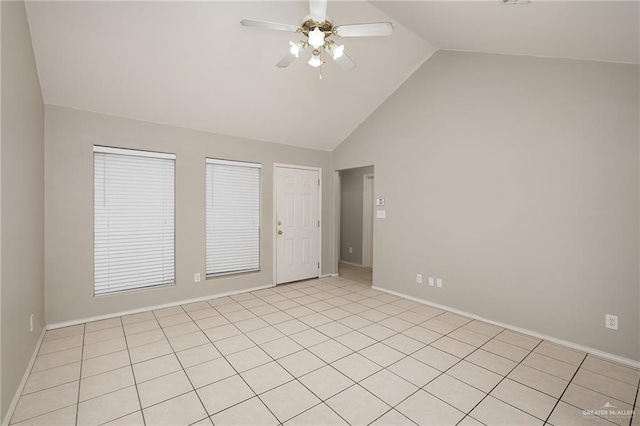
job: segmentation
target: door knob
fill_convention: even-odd
[[[283,231],[282,233],[282,230],[278,230],[278,235],[282,235]]]

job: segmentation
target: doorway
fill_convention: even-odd
[[[363,240],[362,244],[363,248],[363,267],[368,268],[373,268],[373,231],[374,209],[374,174],[365,174],[363,177]]]
[[[374,166],[340,170],[338,181],[339,190],[336,202],[339,220],[338,251],[338,274],[342,277],[363,283],[372,284],[373,262],[373,242],[374,234],[373,230],[374,216]]]
[[[274,191],[275,203],[275,283],[279,284],[311,278],[320,277],[321,229],[320,217],[321,205],[321,170],[316,168],[275,164]]]

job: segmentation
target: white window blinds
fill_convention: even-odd
[[[206,159],[206,271],[208,276],[260,270],[260,164],[220,160]]]
[[[100,295],[175,283],[175,245],[174,241],[175,215],[174,193],[175,155],[94,146],[94,295]]]

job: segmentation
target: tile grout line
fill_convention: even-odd
[[[52,355],[55,354],[80,347],[82,345],[76,345],[74,346],[45,353],[41,353],[42,348],[38,353],[37,357],[44,356]],[[64,338],[54,339],[45,342],[44,339],[42,343],[48,343],[53,341],[60,340],[67,337],[62,337]],[[84,340],[84,333],[80,333],[72,336],[66,336],[69,337],[76,337],[82,335]],[[41,370],[44,371],[49,369],[51,368],[46,368],[48,369]],[[67,365],[69,364],[64,364]]]
[[[548,423],[550,418],[558,406],[567,390],[580,370],[580,369],[587,358],[589,354],[585,354],[580,364],[574,373],[572,377],[568,382],[565,388],[561,394],[558,398],[553,408],[548,415],[544,422],[545,426]]]
[[[577,383],[572,382],[576,374],[582,369],[596,375],[608,378],[617,382],[621,384],[627,385],[627,383],[595,372],[586,368],[584,368],[582,364],[585,362],[588,357],[593,355],[586,353],[584,358],[580,365],[572,377],[569,381],[567,386],[560,398],[562,397],[570,385],[574,385],[575,386],[608,398],[609,399],[619,400],[618,399],[610,395],[603,393],[598,390],[592,389]],[[580,410],[584,410],[584,408],[580,407],[573,403],[566,401],[561,401],[566,404],[576,408]],[[595,416],[599,418],[610,423],[615,424],[615,423],[603,417],[597,415]],[[635,409],[635,404],[630,404],[620,400],[623,404],[634,406]],[[632,415],[630,421],[634,418],[633,413],[634,409],[632,409]],[[636,392],[636,397],[637,399],[638,390]],[[638,385],[640,389],[640,380]],[[629,367],[623,366],[627,369]],[[604,362],[610,362],[609,360]]]
[[[297,378],[295,378],[321,402],[293,417],[295,418],[308,411],[320,405],[326,406],[334,413],[348,424],[348,421],[341,415],[332,408],[327,402],[330,399],[358,384],[359,383],[345,375],[337,369],[332,364],[353,354],[357,352],[351,348],[339,342],[334,338],[319,330],[318,330],[316,326],[309,326],[314,330],[330,339],[308,347],[303,348],[308,351],[312,354],[320,359],[325,365],[302,375],[301,377],[307,376],[317,371],[322,368],[330,367],[337,371],[340,375],[344,376],[352,382],[348,387],[332,395],[325,399],[322,398],[310,389],[303,383]],[[348,348],[352,352],[347,355],[336,359],[331,362],[328,362],[323,359],[319,357],[308,349],[321,344],[329,341],[334,341],[339,344]],[[339,306],[331,305],[330,303],[322,301],[334,307],[328,309],[326,310],[336,309],[340,309],[350,314],[347,316],[358,315],[340,308]],[[343,334],[343,335],[357,330],[345,325],[346,327],[351,329],[352,331]],[[331,322],[339,322],[338,320],[334,320],[330,318]],[[323,311],[316,311],[316,313],[322,314]],[[343,297],[344,295],[333,297]],[[351,301],[352,304],[357,302]],[[321,324],[317,327],[324,325],[325,324]]]
[[[128,337],[126,334],[124,324],[121,317],[119,317],[123,331],[126,349],[130,364],[129,366],[131,369],[131,373],[133,377],[134,385],[135,387],[141,414],[143,420],[143,424],[146,425],[146,421],[142,405],[139,391],[138,387],[138,383],[136,379],[135,372],[133,366],[134,364],[131,355],[129,345]],[[129,413],[122,417],[132,414],[133,413]]]
[[[499,382],[488,392],[486,392],[484,397],[465,414],[476,420],[471,414],[486,398],[490,396],[491,392],[497,388],[507,377],[512,372],[519,366],[520,366],[526,357],[534,351],[544,340],[540,340],[529,352],[526,356],[511,369],[507,374],[503,375]],[[514,407],[514,406],[506,402],[499,399],[502,402],[509,405],[526,414],[532,417],[537,418],[531,414],[525,411],[518,407]],[[466,383],[462,379],[461,381]],[[467,383],[470,387],[471,385]]]
[[[310,328],[326,336],[329,340],[324,341],[317,344],[309,347],[305,347],[304,350],[311,352],[314,356],[318,356],[312,353],[314,352],[309,351],[309,348],[319,345],[327,341],[334,341],[339,344],[348,348],[352,352],[344,356],[336,359],[331,362],[327,362],[321,358],[317,357],[325,363],[325,365],[317,369],[310,372],[306,373],[301,377],[303,377],[312,373],[318,370],[327,366],[332,368],[336,370],[340,374],[344,376],[353,382],[350,386],[336,393],[325,399],[322,399],[297,378],[296,378],[299,382],[321,401],[319,404],[317,404],[301,413],[300,413],[292,418],[297,417],[307,411],[308,411],[321,404],[323,404],[326,406],[339,417],[344,420],[348,424],[349,424],[347,420],[332,408],[327,402],[329,399],[333,398],[338,395],[357,385],[359,385],[362,389],[370,394],[375,398],[379,400],[384,404],[390,407],[388,411],[387,409],[382,415],[386,414],[394,408],[391,406],[363,386],[358,383],[373,375],[378,373],[380,371],[386,369],[375,362],[370,360],[372,362],[380,366],[382,370],[377,371],[366,377],[358,381],[352,379],[351,377],[347,376],[335,367],[332,364],[362,350],[374,345],[378,343],[382,343],[382,341],[375,339],[371,336],[364,334],[375,342],[366,346],[357,351],[356,351],[345,345],[343,345],[332,337],[328,335],[317,329],[317,327],[312,327]],[[359,312],[360,313],[353,313],[349,311],[342,309],[342,310],[351,314],[350,316],[359,316],[360,318],[364,318],[357,314],[376,308],[370,308]],[[378,306],[382,306],[393,302],[387,302]],[[335,297],[344,297],[345,294],[341,295]],[[348,304],[355,303],[359,303],[355,301],[350,301],[352,302]],[[352,327],[346,326],[352,329],[352,331],[358,331],[351,328]],[[376,324],[379,322],[372,322],[372,324]],[[335,322],[338,322],[338,320],[331,320]],[[391,336],[398,334],[397,332]],[[338,306],[333,308],[339,308]],[[356,293],[355,291],[351,293]],[[364,298],[360,300],[365,300]],[[392,331],[396,331],[391,329],[390,329]],[[339,335],[335,337],[340,337]],[[377,418],[373,420],[374,422]],[[364,357],[367,359],[369,358]],[[340,305],[345,306],[346,305]],[[368,298],[370,297],[365,297]],[[349,300],[351,299],[346,299]],[[366,305],[361,305],[364,306]],[[321,326],[324,324],[320,325]],[[298,333],[293,333],[296,334]],[[344,333],[347,334],[349,333]],[[360,355],[363,356],[365,355]]]
[[[81,348],[80,367],[80,371],[78,381],[78,394],[77,398],[76,409],[75,424],[78,425],[80,397],[82,378],[82,370],[84,363],[84,343],[86,332],[86,324],[83,324],[83,335],[82,333],[83,339]]]
[[[325,399],[320,398],[319,396],[310,389],[296,377],[293,378],[296,380],[304,387],[315,396],[321,402],[296,415],[293,418],[297,417],[305,412],[309,411],[310,410],[319,405],[323,404],[326,406],[339,417],[344,420],[348,423],[347,421],[328,404],[327,403],[328,400],[353,387],[357,385],[363,380],[364,380],[372,375],[377,373],[378,371],[364,378],[359,381],[356,381],[345,375],[337,369],[332,364],[351,355],[360,351],[361,350],[373,345],[377,343],[382,343],[381,341],[374,339],[373,338],[374,342],[370,345],[366,346],[358,351],[354,351],[354,350],[348,347],[347,347],[351,352],[349,354],[332,361],[331,363],[327,362],[321,358],[317,357],[322,360],[325,364],[325,365],[309,372],[305,373],[303,376],[309,375],[310,374],[318,370],[327,366],[332,368],[336,370],[340,374],[346,377],[351,380],[353,384],[331,396]],[[312,353],[313,355],[318,356],[309,351],[309,347],[310,348],[319,345],[327,341],[332,341],[332,340],[339,344],[341,344],[342,343],[336,341],[335,338],[332,337],[327,335],[315,327],[310,326],[310,329],[312,329],[322,334],[328,338],[329,340],[324,341],[312,346],[308,347],[303,347],[303,350],[306,350]],[[371,392],[366,388],[360,385],[361,388],[386,405],[389,406],[385,401],[383,401],[377,396]],[[387,409],[383,414],[383,415],[392,410],[394,408],[390,407],[388,411]],[[282,366],[278,361],[277,359],[274,359],[275,362],[282,367]],[[352,315],[355,315],[360,316],[356,313],[352,313],[348,311],[344,312],[348,312]],[[346,295],[344,294],[340,296],[335,296],[338,297],[342,297]],[[365,310],[369,310],[375,308],[370,308]],[[384,367],[380,366],[382,369],[386,369]],[[332,321],[336,322],[339,320],[333,320]],[[353,302],[351,303],[359,303],[357,302],[351,301]],[[378,323],[376,322],[372,322],[372,324]],[[358,330],[352,329],[352,331],[356,331]],[[389,303],[384,303],[386,304],[391,303],[393,302],[387,302]],[[295,319],[300,320],[299,318],[295,318]],[[397,333],[396,333],[392,335],[399,334]],[[291,420],[290,418],[286,421]],[[315,312],[318,313],[322,313],[320,312]],[[371,336],[367,337],[371,338]],[[320,326],[323,325],[322,323]],[[376,364],[378,363],[373,362]],[[278,385],[276,388],[279,387]],[[375,421],[376,419],[372,420]],[[354,293],[356,292],[351,292]],[[349,300],[351,299],[346,299]],[[363,300],[365,299],[360,299]],[[329,308],[332,309],[334,308]],[[365,311],[360,311],[363,312]],[[314,314],[309,314],[312,315]],[[391,330],[394,331],[396,330]],[[293,333],[296,334],[298,333]],[[344,333],[347,334],[349,333]]]
[[[354,381],[354,384],[359,384],[363,381],[372,376],[383,370],[386,370],[393,374],[401,379],[406,381],[406,379],[396,374],[392,371],[387,368],[391,366],[409,357],[410,357],[416,361],[422,362],[410,356],[418,351],[422,349],[422,348],[412,352],[411,354],[407,354],[392,347],[384,343],[384,341],[390,338],[401,334],[408,329],[418,326],[423,323],[434,319],[449,312],[444,310],[436,315],[418,324],[409,322],[411,321],[405,321],[412,324],[412,326],[402,331],[398,331],[387,327],[379,323],[386,320],[389,318],[393,318],[403,313],[412,311],[412,309],[402,308],[405,311],[392,315],[391,315],[377,309],[381,306],[389,305],[394,303],[398,301],[403,299],[398,298],[395,300],[390,302],[386,302],[374,308],[370,308],[356,313],[352,313],[352,315],[358,316],[362,318],[367,319],[359,315],[360,313],[365,312],[371,310],[375,310],[384,314],[388,315],[388,317],[377,321],[373,321],[370,325],[375,324],[388,329],[395,333],[381,340],[376,339],[371,336],[361,332],[360,333],[365,335],[368,337],[373,339],[375,341],[370,345],[366,346],[357,351],[353,351],[354,353],[358,353],[363,350],[378,343],[382,344],[404,355],[402,358],[392,363],[385,367],[372,360],[371,360],[364,355],[359,354],[367,359],[382,368],[380,370],[375,372],[365,377],[358,381]],[[382,415],[377,418],[379,418],[383,416],[387,413],[395,409],[395,407],[422,389],[429,383],[444,373],[444,372],[441,373],[422,387],[418,386],[418,389],[417,389],[401,401],[393,406],[391,406],[384,401],[381,400],[382,402],[391,407],[389,410],[385,411]],[[423,347],[429,346],[432,343],[440,339],[472,322],[474,320],[470,320],[458,326],[457,326],[452,330],[449,333],[441,335],[440,337],[433,341],[428,344],[424,344],[424,342],[416,341],[424,345]],[[360,385],[363,389],[369,393],[377,399],[381,399],[378,397],[366,388],[364,386]],[[337,393],[336,395],[345,391],[354,385],[352,385],[347,388]],[[344,358],[352,354],[350,354],[338,359],[333,361],[334,362]],[[361,329],[370,326],[368,325],[353,331],[357,331]],[[410,339],[415,340],[409,336],[404,336]],[[455,325],[444,321],[448,324],[453,326]],[[447,401],[442,401],[447,404],[450,405]],[[456,364],[463,360],[461,358]],[[431,368],[434,368],[426,364],[424,364]],[[315,330],[321,333],[321,331]],[[328,336],[330,339],[334,339]],[[354,303],[359,303],[357,302],[351,302]],[[451,406],[456,409],[458,408]],[[336,297],[341,297],[340,295]],[[364,298],[360,300],[365,300]],[[419,304],[416,308],[420,306]],[[314,329],[316,327],[311,327]],[[410,418],[409,420],[413,422]],[[436,332],[434,333],[441,334]],[[478,366],[482,368],[484,367]],[[374,419],[374,421],[378,419]],[[335,395],[331,396],[334,397]],[[366,306],[367,305],[361,305]],[[461,342],[466,343],[467,342]]]
[[[464,414],[458,423],[463,420],[468,414],[458,408],[454,406],[450,403],[442,399],[426,390],[425,387],[443,375],[446,375],[456,380],[460,380],[461,382],[466,384],[476,389],[475,387],[463,381],[452,376],[448,375],[447,372],[466,359],[470,355],[474,353],[480,349],[480,347],[476,347],[473,351],[462,358],[460,358],[457,355],[451,354],[443,350],[440,351],[460,359],[448,368],[439,374],[419,389],[425,392],[439,400]],[[449,335],[457,330],[462,328],[466,325],[472,322],[474,320],[471,320],[459,326],[453,330],[439,338],[434,341],[438,341],[444,337],[448,337]],[[449,311],[445,311],[438,316],[442,315]],[[405,401],[404,400],[399,403],[396,406]],[[486,368],[479,366],[477,366],[484,369]],[[430,346],[432,342],[426,346]],[[479,389],[480,391],[484,393],[484,391]],[[436,347],[433,348],[440,350]],[[411,396],[405,398],[405,400]],[[456,340],[458,339],[452,338]],[[441,370],[435,369],[439,371]],[[461,342],[466,343],[467,342]],[[487,394],[486,393],[485,398]]]
[[[84,335],[84,328],[83,331],[80,333],[73,334],[60,336],[61,337],[53,337],[46,340],[43,339],[43,344],[45,343],[52,342],[67,338],[72,338],[77,336]],[[83,323],[72,326],[68,326],[70,327],[74,327],[83,326],[87,323]],[[62,328],[53,330],[47,330],[47,332],[50,332],[58,330],[62,330],[67,327]],[[69,349],[73,349],[72,348],[69,348],[60,350],[61,351]],[[54,351],[50,353],[60,352],[58,351]]]
[[[464,360],[470,355],[480,349],[484,344],[475,348],[474,350],[463,358],[460,358],[456,355],[451,354],[445,351],[430,345],[433,343],[438,341],[445,337],[448,337],[462,343],[466,344],[470,346],[475,346],[468,343],[459,340],[454,337],[449,337],[450,334],[460,329],[462,329],[467,325],[471,323],[476,320],[470,319],[470,320],[457,326],[448,322],[442,321],[456,328],[447,333],[442,335],[436,339],[427,344],[421,342],[419,343],[425,344],[423,348],[417,350],[397,361],[393,363],[386,367],[382,368],[386,370],[389,367],[396,364],[401,361],[409,357],[429,367],[434,369],[440,373],[435,377],[427,382],[424,386],[418,386],[418,389],[410,394],[402,400],[393,406],[392,405],[392,409],[397,411],[404,416],[399,410],[396,410],[396,407],[412,396],[419,392],[421,390],[425,391],[425,392],[446,404],[450,406],[456,410],[461,412],[466,415],[459,421],[462,421],[468,414],[459,409],[448,402],[431,393],[424,389],[427,385],[436,380],[443,375],[449,370],[457,365]],[[458,358],[458,361],[456,362],[448,368],[446,370],[442,371],[421,361],[417,359],[412,357],[411,355],[419,351],[428,346],[440,351],[451,356]],[[438,318],[438,317],[450,312],[444,310],[436,315],[418,324],[414,324],[414,327],[424,323]],[[482,366],[478,365],[472,363],[472,364],[491,372],[494,373],[493,371],[487,369]],[[404,380],[407,380],[400,376],[399,376],[392,371],[388,370],[390,373],[394,374]],[[388,337],[390,338],[396,335],[404,333],[402,331]],[[433,331],[434,330],[426,329],[438,334],[442,334],[441,333]],[[488,340],[490,340],[496,337],[496,335]],[[379,343],[385,344],[381,340]],[[411,338],[409,335],[405,337]],[[503,329],[499,334],[506,329]],[[413,311],[410,309],[406,311]],[[462,381],[464,383],[468,385],[466,382]],[[460,379],[456,379],[454,376],[454,379],[458,380]],[[485,337],[490,337],[486,336],[482,335]],[[480,391],[484,393],[481,389]],[[396,315],[400,315],[400,313]],[[388,412],[392,410],[386,411]],[[412,421],[414,420],[408,419]],[[475,388],[474,386],[471,387]],[[462,317],[465,318],[467,317]],[[472,330],[467,330],[470,331]],[[481,333],[476,333],[479,334]],[[391,348],[394,349],[396,348]],[[466,361],[469,362],[471,361]],[[372,375],[368,376],[369,377]],[[363,379],[364,380],[367,378]]]
[[[324,405],[325,406],[340,418],[346,422],[348,425],[348,421],[331,407],[326,401],[331,398],[332,398],[340,393],[345,391],[358,383],[352,380],[354,383],[345,389],[333,395],[326,399],[324,399],[319,396],[310,389],[301,381],[299,377],[294,376],[289,373],[294,379],[296,381],[302,386],[306,389],[317,398],[320,402],[317,404],[315,404],[307,409],[295,415],[291,418],[285,421],[289,421],[316,407],[320,405]],[[315,356],[319,359],[324,363],[324,365],[318,368],[308,372],[302,375],[301,377],[303,377],[313,373],[325,367],[331,367],[335,369],[332,365],[316,355],[313,352],[309,351],[309,347],[308,347],[305,347],[301,345],[304,348],[302,349],[301,350],[285,356],[285,357],[302,351],[303,350],[305,350],[309,352],[314,356]],[[312,329],[322,334],[327,337],[328,337],[329,340],[334,340],[334,339],[327,335],[316,329],[316,327],[312,327],[305,323],[305,325],[311,327],[308,329]],[[277,361],[279,360],[272,357],[273,360],[282,368],[286,371],[288,372],[288,370]],[[284,385],[285,384],[280,384],[282,385],[276,386],[275,388],[268,390],[270,391]],[[345,355],[345,356],[338,359],[338,360],[346,357],[351,355],[351,353],[347,355]],[[298,317],[293,319],[300,321]],[[336,369],[340,374],[345,375],[342,373]],[[338,321],[336,320],[332,320],[333,322]],[[325,342],[321,342],[317,344],[320,344]],[[337,360],[332,361],[336,363]],[[289,336],[285,336],[290,338],[290,334]],[[311,347],[315,346],[317,345],[312,345]],[[352,349],[352,353],[356,353],[353,351]],[[267,355],[271,356],[271,355],[267,353]],[[290,383],[292,381],[290,381],[286,383]],[[262,400],[258,394],[258,397]],[[335,296],[338,297],[343,297],[341,296]],[[326,302],[324,302],[328,304],[330,303]],[[319,313],[321,312],[317,312],[315,313]],[[352,379],[348,377],[350,380]],[[285,311],[280,311],[283,312]],[[312,315],[314,314],[309,314]],[[296,334],[298,333],[293,333]],[[339,343],[341,342],[336,342]],[[264,405],[264,400],[263,403]]]
[[[183,373],[187,378],[192,388],[193,389],[180,395],[176,395],[168,399],[149,406],[148,408],[159,405],[166,402],[184,395],[194,392],[206,414],[206,419],[211,419],[205,405],[197,391],[191,379],[187,373],[175,350],[164,329],[158,320],[155,311],[151,311],[154,317],[158,323],[163,334],[172,351],[172,354],[178,362]],[[196,326],[198,326],[188,313],[183,307],[183,305],[177,305],[190,319]],[[175,371],[167,374],[150,379],[149,381],[175,373]],[[141,403],[141,410],[144,420],[144,410]],[[194,423],[204,420],[204,418],[195,421]],[[138,385],[136,380],[136,389]],[[173,325],[179,325],[178,323]]]
[[[421,362],[421,361],[414,358],[408,355],[401,359],[391,364],[387,367],[383,367],[384,370],[391,366],[396,364],[406,358],[409,357],[429,367],[434,369],[440,373],[437,376],[430,380],[423,386],[418,386],[416,390],[403,399],[396,404],[392,406],[391,410],[386,411],[388,412],[392,410],[396,410],[397,411],[404,416],[402,412],[396,409],[397,405],[398,406],[421,390],[426,392],[444,403],[461,412],[463,412],[456,407],[434,395],[430,393],[424,389],[427,385],[443,375],[450,369],[461,362],[464,358],[460,358],[457,362],[444,371],[440,371],[440,370],[427,364]],[[463,327],[467,324],[473,320],[471,320],[455,328],[448,333],[443,335],[430,343],[425,345],[425,347],[429,346],[433,343],[447,336],[451,333]],[[438,317],[448,312],[444,311],[439,314],[425,321],[425,322]],[[423,348],[413,352],[414,354]],[[459,358],[455,355],[449,354],[457,358]],[[447,354],[449,353],[445,351],[441,351]],[[396,375],[400,378],[406,380],[400,376]],[[389,370],[393,374],[395,374],[393,371]],[[467,415],[465,414],[461,420]],[[408,419],[411,420],[413,423],[413,419]],[[400,332],[396,334],[402,334]],[[433,347],[437,350],[438,348]],[[381,415],[378,419],[382,417]],[[476,348],[476,350],[478,349],[480,348]],[[474,350],[472,353],[476,351]],[[454,324],[449,324],[452,325]],[[379,342],[382,343],[384,342]]]
[[[544,373],[567,382],[569,380],[563,377],[541,369],[535,366],[524,364],[525,366],[530,368]],[[560,363],[566,364],[567,367],[574,368],[576,367],[576,365],[560,360],[538,352],[535,352],[536,355],[542,356],[549,359],[553,361],[562,362]],[[599,374],[597,373],[591,371],[593,374]],[[530,353],[525,359],[532,354]],[[585,370],[590,371],[586,367]],[[625,382],[620,382],[623,383]]]
[[[57,368],[66,367],[74,364],[79,362],[81,361],[73,361],[63,364],[57,365],[52,367],[46,368],[36,371],[31,370],[29,373],[29,377],[32,374],[44,373]],[[78,349],[81,347],[79,346],[73,348],[69,348],[70,350],[73,349]],[[36,392],[31,392],[34,393]]]
[[[222,358],[226,361],[245,384],[249,389],[253,392],[254,396],[245,400],[236,403],[219,411],[223,412],[228,409],[247,401],[253,398],[253,397],[257,397],[260,401],[271,414],[278,422],[280,424],[284,423],[279,420],[279,419],[267,404],[263,400],[258,393],[256,393],[254,389],[247,383],[245,379],[231,362],[227,358],[227,356],[222,353],[208,335],[202,330],[200,326],[196,322],[196,325],[200,330],[207,338],[214,347],[220,354]],[[229,322],[229,324],[233,325],[240,333],[248,339],[257,347],[261,350],[269,357],[274,361],[276,361],[271,355],[262,349],[259,344],[258,344],[241,330],[236,327],[233,322]],[[228,321],[230,320],[221,312],[216,309],[215,306],[210,306]],[[251,369],[260,367],[267,364],[262,364],[245,371],[250,371]],[[287,383],[289,383],[292,381],[288,381],[285,383],[275,387],[274,389]],[[214,415],[219,413],[215,413],[208,416],[209,420]],[[243,350],[234,352],[227,355],[231,355],[235,353],[241,352]],[[236,301],[236,302],[243,306],[243,308],[248,310],[250,309],[245,308],[242,304]],[[263,299],[257,296],[253,296],[260,299],[264,301]],[[191,382],[191,380],[187,373],[187,376]],[[182,367],[182,364],[179,359],[179,361]],[[259,315],[255,317],[260,318]],[[217,381],[210,384],[219,382]],[[202,387],[211,385],[209,384]],[[196,389],[196,394],[198,394],[197,391]],[[223,338],[219,340],[224,340]],[[224,378],[220,380],[225,380]],[[268,391],[273,390],[269,389]],[[266,326],[262,328],[266,328]],[[186,369],[185,372],[186,375]],[[206,412],[206,406],[205,409]],[[264,302],[267,303],[269,302]],[[238,311],[233,311],[236,312]],[[228,312],[231,313],[233,312]],[[242,349],[245,350],[247,349]],[[193,382],[192,385],[193,387]],[[195,390],[195,385],[194,388]],[[199,395],[198,396],[200,399]],[[203,406],[204,408],[204,403]],[[208,415],[208,410],[207,413]]]
[[[549,373],[538,368],[523,364],[523,362],[527,357],[533,353],[540,355],[544,355],[545,357],[550,358],[555,361],[559,361],[576,368],[575,374],[581,368],[575,365],[567,363],[561,360],[538,353],[540,352],[535,352],[535,348],[547,340],[542,339],[533,349],[529,350],[529,353],[519,362],[517,364],[507,375],[516,368],[520,365],[545,374],[568,383],[568,385],[572,383],[571,379],[569,380],[563,378]],[[523,386],[541,393],[554,399],[559,399],[554,396],[546,392],[536,388],[529,385],[510,378],[505,375],[504,377],[508,378],[513,381]],[[595,393],[612,398],[611,396],[602,393],[596,390],[591,389],[574,383],[574,385],[586,389]],[[471,353],[464,359],[468,362],[479,367],[489,371],[494,372],[493,371],[471,361],[465,359],[473,353]],[[525,350],[525,348],[511,344],[511,343],[500,340],[500,342]],[[499,356],[509,361],[515,362],[515,361],[497,354],[489,352],[497,356]],[[501,399],[494,396],[494,398],[498,399],[503,402],[509,405],[513,405]],[[626,383],[606,376],[602,377],[607,377],[620,383],[625,384]],[[486,343],[478,348],[484,350],[483,348]],[[586,369],[584,369],[595,374],[599,374]],[[509,329],[505,329],[502,331],[510,331]],[[583,355],[588,357],[588,354]],[[497,373],[495,373],[501,375],[503,374]],[[570,404],[568,404],[574,406],[576,405]],[[517,409],[518,407],[513,406]],[[579,406],[575,408],[580,408]]]
[[[606,394],[603,393],[598,390],[592,389],[580,384],[570,381],[569,383],[575,386],[608,398],[611,399],[616,400],[632,407],[635,403],[633,404],[622,401],[610,395]],[[562,401],[577,408],[582,409],[584,409],[582,407],[578,407],[578,406],[572,403],[566,401]],[[625,384],[627,383],[619,381],[618,382],[618,383]],[[583,368],[583,370],[588,371],[594,373],[590,371]],[[635,387],[635,386],[630,385],[630,386]],[[602,376],[605,377],[607,376]],[[611,379],[614,380],[616,379]]]
[[[547,372],[531,366],[521,363],[532,353],[540,354],[532,349],[518,364],[514,369],[520,365],[545,374],[557,379],[561,380],[570,384],[572,383],[571,380],[564,379],[564,378],[553,375]],[[554,399],[559,399],[554,396],[544,391],[531,386],[525,383],[520,382],[514,379],[508,378],[523,386],[541,393]],[[600,394],[605,396],[609,396],[599,392],[582,386],[577,384],[573,384],[580,387]],[[576,373],[579,368],[578,366],[571,364],[567,364],[576,368]],[[541,340],[540,344],[546,341],[545,340]],[[551,358],[555,360],[555,358]],[[502,401],[506,403],[506,401]],[[556,360],[559,361],[561,360]]]
[[[83,402],[94,400],[120,391],[137,385],[135,382],[135,376],[133,373],[133,364],[131,364],[131,360],[129,354],[130,365],[127,365],[131,368],[134,379],[134,384],[123,388],[110,391],[105,393],[101,395],[95,396],[84,401]],[[121,369],[128,367],[126,366],[122,366],[96,374],[86,377],[89,378],[94,377]],[[113,352],[88,359],[93,359],[114,354],[118,352],[127,351],[128,353],[128,349],[124,349],[120,351]],[[130,413],[124,415],[108,421],[106,423],[121,419],[138,411]],[[125,336],[125,345],[127,344]],[[114,340],[113,338],[108,340]],[[110,327],[113,328],[118,328],[116,327]],[[139,400],[139,394],[138,397]],[[144,422],[144,416],[143,419]]]
[[[81,356],[79,360],[40,370],[36,371],[30,371],[28,378],[30,379],[33,374],[39,374],[48,372],[55,369],[60,368],[67,367],[82,362],[82,357],[83,345],[72,347],[64,350],[71,350],[80,349],[81,353]],[[67,381],[55,384],[27,393],[23,392],[20,396],[34,395],[40,392],[48,390],[71,383],[80,379],[69,379]],[[49,354],[57,353],[56,351]],[[37,355],[36,359],[40,357]],[[60,352],[65,351],[63,350],[57,352]]]
[[[65,351],[80,348],[84,348],[84,334],[83,336],[83,343],[79,345],[43,354],[38,354],[38,357],[51,355],[58,354]],[[32,373],[38,373],[47,371],[52,369],[70,365],[80,361],[74,361],[67,363],[52,367],[47,368],[37,371]],[[93,343],[86,344],[89,345],[94,345],[99,344],[118,339],[125,336],[119,336]],[[96,358],[100,356],[108,355],[119,351],[112,352],[86,359],[91,359]],[[118,327],[110,327],[109,329],[116,328]],[[74,336],[81,336],[79,334]],[[116,318],[121,318],[119,317],[113,317]],[[90,323],[85,323],[84,325]]]
[[[418,426],[421,426],[413,420],[408,417],[398,410],[396,410],[394,405],[394,407],[392,407],[381,415],[369,423],[368,422],[368,426],[372,425],[377,421],[381,419],[386,415],[392,412],[396,412],[403,417],[408,420],[412,423]],[[406,399],[410,397],[420,390],[419,388],[417,391],[409,395]]]
[[[636,392],[636,398],[635,398],[629,422],[629,426],[632,426],[634,417],[635,417],[635,411],[638,405],[637,403],[638,403],[640,392],[640,379],[638,385]]]

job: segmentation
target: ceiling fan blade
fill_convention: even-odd
[[[343,53],[341,56],[336,59],[334,59],[337,64],[345,71],[349,71],[353,70],[356,66],[356,65],[347,55]]]
[[[352,24],[335,26],[334,31],[335,34],[341,37],[350,37],[373,36],[387,36],[393,33],[393,25],[389,22],[382,22],[378,23]]]
[[[293,54],[289,53],[279,61],[276,65],[279,68],[285,68],[289,66],[297,57]]]
[[[299,57],[301,53],[305,50],[308,45],[304,41],[299,41],[295,43],[291,41],[289,43],[290,46],[289,53],[275,65],[280,68],[285,68],[292,62]]]
[[[299,26],[287,24],[277,23],[265,21],[261,21],[248,19],[244,19],[240,22],[242,26],[255,27],[266,29],[290,32],[297,32],[302,30]]]
[[[329,55],[342,69],[346,71],[350,71],[354,69],[356,65],[344,52],[344,46],[339,46],[334,43],[332,43],[327,50]]]
[[[310,15],[313,20],[319,23],[325,21],[326,17],[327,5],[327,0],[309,0],[310,10]]]

